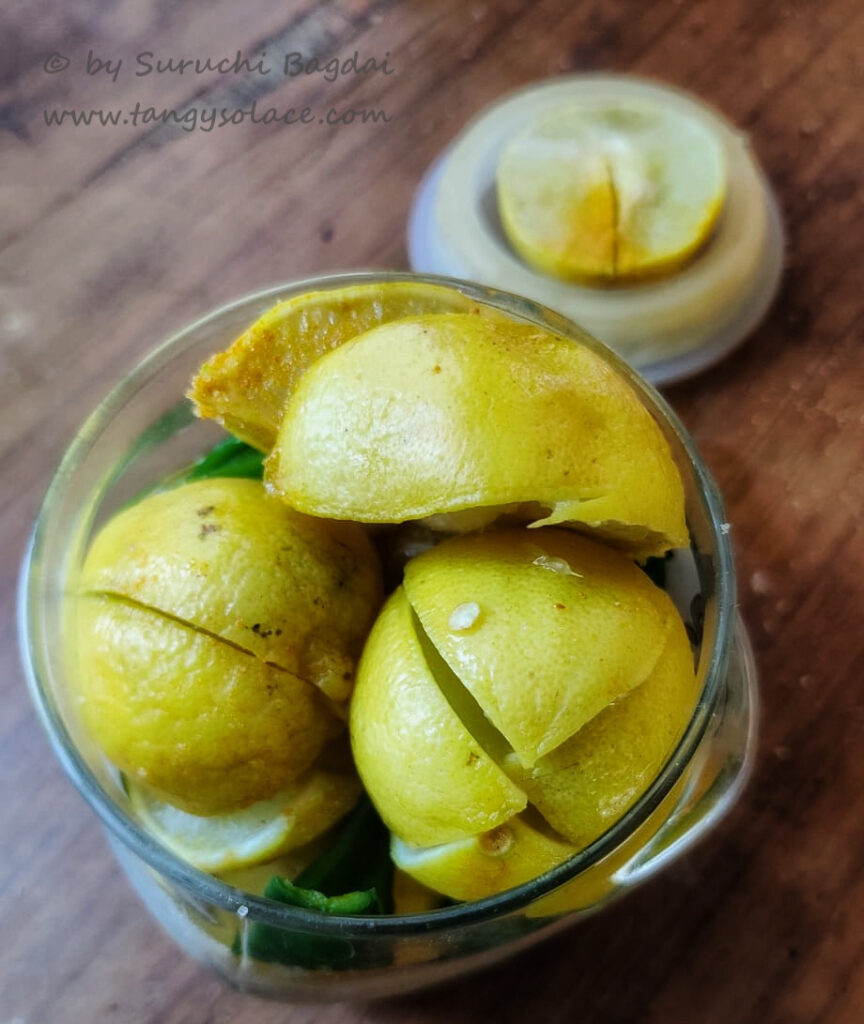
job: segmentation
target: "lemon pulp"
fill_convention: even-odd
[[[722,208],[727,184],[722,144],[708,126],[683,111],[633,99],[604,105],[599,103],[567,106],[531,125],[505,145],[498,164],[497,189],[500,217],[508,239],[527,262],[549,275],[576,281],[625,282],[673,273],[707,242]]]

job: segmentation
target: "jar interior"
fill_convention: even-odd
[[[69,675],[68,654],[67,591],[80,566],[93,532],[111,515],[148,488],[190,465],[225,435],[214,423],[197,419],[183,393],[194,372],[207,357],[226,346],[277,300],[317,288],[338,288],[383,276],[343,275],[274,288],[235,303],[193,324],[154,352],[110,394],[81,429],[57,473],[41,512],[21,581],[22,645],[36,702],[60,760],[76,784],[114,834],[149,865],[179,883],[199,889],[215,905],[233,911],[247,900],[244,894],[181,863],[136,824],[116,774],[87,735],[65,682]],[[701,695],[691,726],[654,786],[613,829],[580,855],[542,879],[471,906],[483,918],[526,904],[604,856],[641,823],[670,791],[699,742],[715,700],[728,657],[734,603],[732,565],[718,494],[679,424],[658,395],[616,357],[563,318],[525,300],[464,283],[429,277],[429,283],[448,284],[513,316],[576,337],[595,348],[625,376],[654,415],[667,438],[683,478],[692,548],[675,552],[667,561],[667,589],[692,631]],[[420,916],[440,919],[441,928],[458,918],[465,908],[449,907]],[[287,909],[274,903],[265,911],[276,918]],[[389,275],[387,280],[417,280],[413,275]],[[265,900],[250,903],[260,912]],[[305,914],[291,910],[297,920]]]

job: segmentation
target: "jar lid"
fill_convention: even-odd
[[[412,270],[466,278],[529,297],[574,320],[611,347],[657,385],[685,379],[715,363],[743,341],[765,315],[780,285],[784,248],[782,222],[775,197],[745,137],[726,118],[696,98],[677,89],[630,75],[588,74],[556,78],[518,90],[483,110],[429,168],[415,195],[408,226],[409,257]],[[634,283],[594,286],[569,282],[545,274],[525,263],[508,242],[497,212],[496,173],[502,148],[522,130],[572,104],[648,105],[676,110],[706,126],[721,144],[726,164],[727,187],[723,208],[710,240],[689,263],[667,277]]]

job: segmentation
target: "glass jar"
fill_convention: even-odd
[[[406,992],[487,965],[579,920],[652,875],[703,835],[734,801],[746,778],[755,745],[756,677],[747,637],[736,615],[733,556],[720,496],[686,432],[662,398],[616,355],[561,316],[515,296],[453,279],[380,272],[357,272],[297,281],[250,295],[201,318],[162,344],[114,388],[85,423],[67,451],[44,499],[22,570],[19,606],[20,642],[32,696],[60,763],[106,827],[111,847],[148,909],[185,952],[209,965],[237,988],[289,999],[366,999]],[[625,378],[664,431],[683,477],[692,548],[675,553],[667,564],[668,589],[683,615],[696,629],[699,700],[684,736],[649,789],[611,829],[579,854],[527,884],[486,899],[411,915],[336,917],[294,908],[239,890],[190,866],[163,846],[137,823],[116,774],[81,726],[67,682],[69,670],[63,643],[68,584],[78,571],[93,532],[125,502],[207,451],[223,435],[213,423],[196,419],[183,391],[202,361],[227,345],[276,301],[309,291],[388,281],[419,281],[452,287],[515,318],[579,340],[597,352]],[[319,954],[296,964],[262,963],[248,955],[247,940],[252,927],[281,930]]]

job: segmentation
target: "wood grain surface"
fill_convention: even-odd
[[[864,1019],[864,549],[864,376],[861,200],[864,9],[857,0],[743,0],[679,2],[536,0],[285,0],[186,0],[3,0],[0,42],[0,603],[0,901],[0,1024],[203,1024],[297,1022],[567,1021],[654,1024],[854,1024]],[[504,92],[536,78],[582,69],[633,70],[685,85],[719,106],[748,133],[777,189],[788,227],[788,269],[780,300],[746,347],[710,373],[668,392],[725,491],[740,571],[741,604],[755,642],[761,674],[763,717],[756,775],[733,814],[709,840],[657,881],[584,925],[502,967],[418,997],[371,1005],[280,1006],[233,992],[177,951],[144,912],[113,862],[97,822],[56,765],[27,698],[15,640],[15,575],[38,502],[70,434],[111,384],[167,333],[225,300],[293,276],[354,266],[405,266],[404,227],[413,189],[428,163],[476,111]],[[233,125],[208,132],[155,124],[45,125],[45,109],[243,107],[257,98],[266,108],[382,109],[390,120],[348,125]],[[237,52],[280,56],[388,58],[395,73],[343,78],[135,73],[135,55],[233,58]],[[125,62],[116,79],[84,70],[88,53]],[[66,71],[46,72],[45,59],[55,51],[71,60]]]

